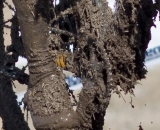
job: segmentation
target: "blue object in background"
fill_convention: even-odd
[[[66,79],[66,83],[70,86],[71,86],[81,83],[81,79],[78,77],[68,76]]]
[[[147,50],[146,52],[146,56],[145,61],[153,60],[154,59],[160,57],[160,46],[158,46]]]

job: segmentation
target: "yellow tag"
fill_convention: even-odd
[[[62,68],[65,68],[65,63],[66,55],[62,54],[59,54],[56,61],[57,65]]]

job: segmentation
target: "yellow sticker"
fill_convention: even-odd
[[[57,65],[62,68],[65,68],[66,65],[65,64],[66,55],[62,54],[59,54],[56,61]]]

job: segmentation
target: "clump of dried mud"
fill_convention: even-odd
[[[112,91],[116,92],[118,95],[120,92],[117,87],[118,86],[126,93],[134,94],[133,89],[137,81],[143,78],[145,78],[146,70],[144,66],[145,53],[148,44],[151,38],[150,28],[154,25],[153,20],[156,15],[156,8],[151,0],[117,0],[115,4],[115,11],[113,13],[106,0],[79,0],[75,1],[69,0],[61,1],[58,5],[54,6],[52,2],[46,1],[28,2],[26,7],[24,0],[21,7],[17,1],[14,2],[17,8],[17,13],[22,32],[27,34],[22,36],[24,44],[25,53],[24,55],[28,58],[30,75],[28,92],[25,95],[24,101],[31,112],[34,124],[37,129],[73,129],[71,128],[87,130],[90,129],[97,130],[101,130],[104,123],[104,117],[107,106],[108,107]],[[79,100],[76,112],[73,112],[66,86],[64,81],[65,77],[62,73],[63,69],[73,72],[76,76],[81,78],[84,86],[80,94]],[[66,119],[71,123],[75,118],[76,122],[67,126],[66,122],[60,125],[61,118],[55,119],[55,117],[62,116],[66,117],[67,114],[75,115]],[[57,64],[57,58],[62,54],[61,60],[59,64]],[[30,18],[32,19],[23,19],[23,13]],[[33,30],[28,33],[28,25]],[[73,50],[69,49],[71,44],[73,46]],[[50,35],[48,35],[47,31],[50,31]],[[21,56],[20,52],[16,52]],[[44,122],[41,121],[43,118]]]

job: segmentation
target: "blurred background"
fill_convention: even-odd
[[[145,62],[148,72],[146,76],[146,78],[138,82],[140,83],[136,85],[135,90],[135,96],[125,95],[122,93],[123,99],[121,96],[119,99],[118,95],[114,94],[112,95],[109,107],[106,111],[104,130],[139,130],[139,126],[141,123],[142,128],[145,130],[160,130],[160,75],[159,77],[160,71],[160,33],[159,35],[160,29],[160,23],[158,18],[157,18],[155,23],[157,27],[156,28],[152,27],[151,32],[152,30],[152,39],[150,42],[146,55],[146,62]],[[81,81],[79,78],[74,78],[71,73],[67,72],[63,72],[66,74],[66,82],[69,84],[71,89],[76,91],[73,92],[77,95],[79,93],[82,86]],[[18,97],[17,99],[19,103],[23,97],[25,92],[26,92],[27,86],[19,84],[19,83],[15,81],[15,84],[16,88],[13,88]],[[4,28],[5,34],[4,32],[5,44],[6,46],[11,44],[10,35],[10,30],[6,28]],[[14,12],[9,11],[7,6],[5,5],[4,11],[5,21],[12,17],[13,13]],[[19,61],[15,64],[20,68],[21,68],[27,64],[27,60],[21,57],[19,57]],[[108,0],[109,4],[109,6],[113,8],[114,9],[113,4],[114,6],[114,0]],[[34,127],[33,127],[31,118],[29,116],[29,123],[31,130],[34,130]],[[12,5],[13,4],[9,1],[11,0],[6,0],[6,1]],[[0,122],[0,128],[2,127],[1,120]]]

